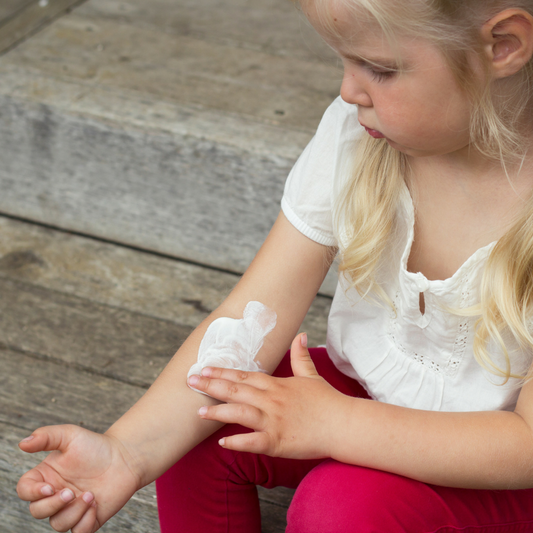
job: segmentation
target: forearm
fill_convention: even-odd
[[[277,313],[277,326],[268,334],[256,359],[267,372],[273,372],[289,346],[305,316],[334,257],[330,250],[309,240],[299,232],[280,214],[266,241],[247,271],[224,303],[201,324],[186,341],[147,393],[118,421],[107,431],[123,442],[136,471],[140,472],[142,484],[148,483],[163,473],[186,453],[218,428],[221,424],[200,419],[197,413],[200,406],[215,404],[215,400],[193,391],[187,386],[186,377],[190,368],[197,360],[199,346],[209,324],[219,317],[241,319],[246,305],[253,300],[260,302]]]
[[[338,461],[365,466],[395,473],[427,483],[446,486],[483,489],[516,489],[533,487],[533,437],[530,427],[519,414],[511,412],[450,413],[426,411],[404,408],[373,401],[348,398],[342,416],[337,419],[336,439],[332,439],[332,457]]]
[[[196,413],[202,405],[212,405],[218,402],[187,387],[186,378],[189,368],[196,362],[198,347],[204,332],[211,320],[199,326],[185,342],[144,396],[105,433],[117,438],[126,448],[129,460],[141,479],[139,488],[149,483],[161,475],[192,448],[219,428],[222,424],[200,420]]]
[[[105,433],[115,437],[123,444],[127,452],[128,460],[141,479],[141,486],[148,484],[162,474],[191,449],[223,425],[222,424],[201,419],[198,415],[198,410],[201,406],[212,405],[221,402],[190,389],[187,383],[187,374],[193,364],[197,362],[198,350],[203,337],[209,325],[219,317],[242,318],[242,313],[246,303],[243,298],[236,296],[215,311],[191,334],[144,396]],[[265,343],[255,359],[269,374],[276,368],[287,349],[305,315],[305,309],[290,319],[282,313],[279,318],[282,324],[265,339]],[[265,296],[261,299],[274,307],[278,307],[271,297]]]

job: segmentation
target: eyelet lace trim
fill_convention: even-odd
[[[464,355],[468,342],[472,321],[469,317],[462,317],[458,327],[458,330],[454,344],[452,355],[446,367],[447,371],[446,373],[451,376],[455,375]],[[468,276],[465,276],[461,281],[461,290],[460,309],[466,308],[469,304],[471,294],[469,289],[470,285],[470,281]]]
[[[399,340],[396,334],[396,328],[398,321],[398,316],[397,309],[399,308],[400,292],[398,289],[393,300],[395,310],[391,313],[388,333],[395,346],[404,354],[413,360],[438,374],[443,374],[452,377],[456,374],[463,359],[468,342],[471,326],[471,319],[468,317],[462,317],[459,323],[451,357],[445,365],[439,363],[422,353],[407,349]],[[461,281],[462,292],[461,290],[460,309],[466,308],[470,301],[469,280],[466,275]]]

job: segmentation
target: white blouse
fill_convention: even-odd
[[[328,325],[327,348],[330,358],[341,372],[359,381],[375,400],[418,409],[450,411],[514,410],[520,390],[520,381],[513,378],[504,386],[501,379],[483,369],[474,358],[473,342],[476,317],[460,317],[448,310],[469,307],[479,302],[479,288],[485,263],[495,243],[481,248],[470,257],[451,278],[444,280],[429,280],[421,273],[408,272],[407,265],[414,236],[414,208],[406,186],[398,210],[398,223],[387,250],[381,260],[379,283],[395,304],[396,314],[387,304],[379,305],[363,299],[342,275],[331,308]],[[364,132],[357,119],[357,108],[338,97],[326,111],[315,135],[295,165],[288,178],[282,202],[283,212],[291,223],[310,239],[327,246],[338,246],[342,228],[335,228],[332,214],[336,195],[341,189],[344,175],[343,168],[356,141]],[[531,363],[531,353],[522,353],[512,341],[506,341],[512,363],[512,371],[518,373],[525,371]],[[489,347],[493,360],[502,367],[504,359],[500,347],[491,342]],[[419,295],[424,293],[425,313],[420,312]]]

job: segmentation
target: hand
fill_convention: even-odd
[[[53,451],[40,464],[22,476],[17,485],[17,493],[21,499],[30,502],[30,512],[36,518],[40,519],[50,517],[50,524],[56,531],[65,532],[72,528],[72,533],[94,533],[111,517],[122,508],[139,487],[139,479],[130,466],[131,460],[124,446],[114,437],[98,434],[73,425],[43,427],[35,431],[28,440],[24,440],[18,445],[22,450],[29,453],[44,451]]]
[[[291,346],[291,364],[294,376],[290,378],[275,378],[263,373],[217,368],[203,368],[201,376],[191,376],[189,381],[194,388],[227,403],[219,405],[201,408],[198,413],[202,418],[227,423],[237,423],[255,430],[255,432],[227,437],[219,442],[225,448],[288,458],[306,459],[330,457],[331,442],[345,422],[349,398],[330,386],[317,372],[308,352],[306,336],[302,334],[296,337]]]

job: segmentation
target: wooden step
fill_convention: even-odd
[[[326,48],[289,0],[208,0],[176,2],[172,0],[89,0],[0,58],[0,190],[0,212],[233,271],[244,272],[277,216],[285,179],[292,165],[312,135],[324,110],[338,93],[342,73]],[[323,290],[331,295],[335,282],[333,275]]]
[[[51,531],[47,523],[32,519],[25,503],[17,499],[14,488],[19,477],[40,460],[41,455],[29,456],[19,451],[16,444],[37,427],[51,424],[74,423],[96,431],[104,431],[141,396],[195,325],[220,303],[237,280],[238,276],[156,255],[7,218],[0,217],[0,395],[0,529],[3,533],[41,533]],[[159,533],[154,484],[136,494],[123,510],[102,528],[103,532],[129,531],[143,533]],[[259,488],[264,533],[282,533],[285,528],[285,516],[293,491],[282,488],[268,490]],[[304,324],[313,345],[323,343],[330,298],[317,297]]]
[[[27,38],[40,29],[75,6],[80,4],[83,0],[3,0],[0,3],[0,53],[2,53],[19,43],[22,39]]]

